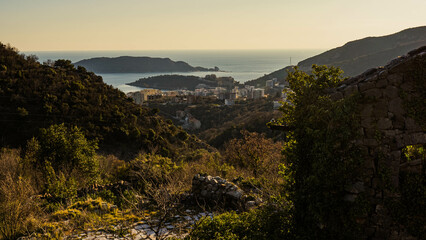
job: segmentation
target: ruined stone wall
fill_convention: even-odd
[[[193,177],[192,183],[192,187],[191,191],[195,199],[202,204],[207,204],[228,209],[247,210],[256,206],[261,203],[261,199],[253,196],[249,197],[246,192],[234,183],[226,180],[217,176],[215,177],[203,174],[198,174]]]
[[[361,137],[357,142],[365,156],[364,166],[360,171],[361,175],[358,182],[346,189],[347,193],[345,200],[352,201],[361,193],[365,193],[373,205],[373,210],[366,219],[365,237],[369,239],[411,239],[389,216],[389,210],[383,206],[386,199],[399,197],[398,191],[390,191],[383,187],[387,184],[394,189],[399,189],[399,175],[401,170],[424,172],[425,163],[420,160],[416,160],[412,162],[403,162],[401,157],[403,148],[409,145],[426,144],[426,135],[424,127],[425,123],[410,117],[407,110],[408,102],[426,97],[418,88],[418,82],[426,82],[426,46],[409,53],[392,61],[384,67],[369,70],[358,76],[344,81],[342,85],[336,89],[331,90],[330,94],[333,100],[338,100],[356,94],[361,94],[359,119],[361,127],[359,130]],[[386,179],[382,176],[387,174]]]

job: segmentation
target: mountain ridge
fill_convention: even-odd
[[[341,68],[344,72],[344,76],[349,77],[359,75],[367,69],[385,65],[391,60],[412,50],[426,45],[426,26],[420,26],[402,30],[388,35],[368,37],[350,41],[339,47],[334,48],[317,55],[308,58],[296,64],[301,70],[309,72],[313,64],[322,65],[335,66]],[[284,82],[287,75],[287,70],[291,70],[293,66],[288,66],[261,77],[253,80],[247,81],[246,84],[258,87],[265,86],[266,79],[277,78],[279,82]]]

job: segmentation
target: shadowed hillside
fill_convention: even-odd
[[[369,37],[362,39],[349,42],[343,46],[335,48],[313,57],[307,59],[298,63],[298,66],[303,70],[309,70],[313,64],[333,66],[340,67],[344,72],[344,76],[354,76],[360,74],[367,69],[379,66],[384,66],[392,59],[405,54],[411,50],[426,45],[426,26],[407,29],[397,33],[385,36],[377,37]]]
[[[21,55],[13,48],[0,44],[0,146],[21,146],[30,138],[38,134],[38,129],[47,127],[53,124],[63,123],[80,127],[85,135],[92,139],[96,139],[100,141],[101,150],[109,152],[119,151],[120,154],[128,155],[143,150],[149,150],[154,148],[163,155],[170,156],[174,154],[180,149],[195,144],[198,140],[188,136],[183,130],[167,122],[154,111],[138,106],[122,92],[104,83],[100,77],[82,67],[75,68],[69,60],[59,60],[50,65],[40,64],[35,56],[27,56]]]

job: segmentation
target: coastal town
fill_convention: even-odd
[[[190,130],[196,130],[201,128],[201,122],[191,114],[191,107],[199,104],[203,104],[207,102],[216,104],[216,106],[234,106],[236,103],[243,104],[247,101],[254,101],[266,98],[269,98],[274,110],[277,110],[281,105],[281,101],[285,100],[285,93],[283,93],[284,88],[289,87],[285,84],[279,83],[275,77],[274,79],[267,80],[264,88],[255,88],[254,86],[248,85],[230,84],[226,86],[222,86],[212,87],[205,84],[198,84],[193,91],[185,89],[169,90],[163,90],[151,88],[143,89],[139,91],[127,93],[127,96],[133,99],[136,104],[148,106],[153,103],[160,103],[164,105],[169,104],[176,105],[176,104],[189,106],[184,110],[176,110],[174,114],[167,117],[174,119],[183,129]],[[234,82],[232,78],[229,82]]]
[[[196,97],[208,97],[222,101],[224,105],[234,105],[236,100],[262,99],[268,96],[278,98],[283,97],[283,93],[284,88],[289,87],[284,83],[279,83],[276,78],[269,80],[267,80],[264,88],[256,88],[250,85],[229,84],[226,86],[218,86],[214,87],[203,84],[198,84],[193,91],[185,89],[167,90],[163,90],[152,88],[143,89],[139,91],[127,93],[127,96],[132,98],[136,104],[142,105],[146,104],[150,101],[159,100],[163,102],[176,103],[186,103],[190,104],[195,102]]]

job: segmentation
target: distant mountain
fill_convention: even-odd
[[[299,62],[298,65],[301,70],[310,71],[312,64],[335,66],[340,67],[344,72],[344,76],[355,76],[362,73],[367,69],[385,65],[391,60],[397,57],[405,54],[411,50],[426,45],[426,26],[407,29],[394,34],[378,37],[369,37],[349,42],[340,47],[332,49],[323,53]]]
[[[292,70],[294,66],[288,66],[284,68],[273,72],[269,74],[265,75],[254,80],[252,80],[245,82],[245,85],[249,85],[254,86],[258,88],[261,87],[265,87],[266,81],[275,78],[277,78],[278,82],[283,83],[284,83],[285,80],[287,76],[287,71],[291,71]]]
[[[122,57],[110,58],[105,57],[86,59],[77,62],[73,65],[85,67],[88,71],[92,71],[96,73],[145,73],[154,72],[158,73],[177,72],[184,72],[207,71],[219,71],[218,67],[212,68],[194,67],[185,62],[181,61],[175,62],[168,58],[135,57],[125,56],[120,56]]]
[[[332,49],[318,55],[309,58],[298,63],[298,67],[304,71],[310,71],[313,64],[321,65],[336,66],[341,68],[344,72],[344,76],[355,76],[370,68],[386,65],[389,61],[397,57],[405,54],[411,50],[426,45],[426,26],[410,28],[394,34],[378,37],[369,37],[349,42],[340,47]],[[245,84],[263,88],[267,79],[277,78],[279,82],[284,82],[287,75],[287,70],[292,70],[291,66],[286,67],[261,77],[257,79],[246,82]]]

